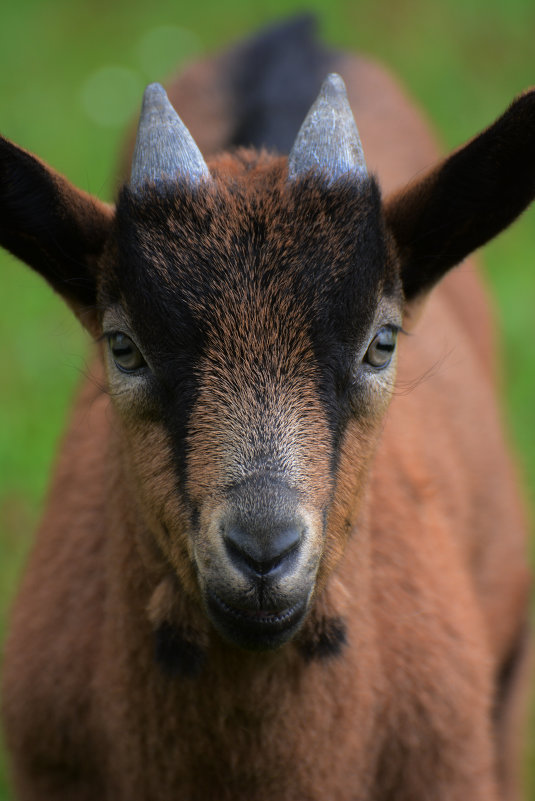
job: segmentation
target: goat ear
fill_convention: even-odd
[[[385,206],[386,220],[396,240],[401,260],[401,274],[406,300],[406,316],[411,324],[430,289],[452,267],[460,262],[470,253],[491,239],[512,222],[529,204],[535,196],[535,90],[530,90],[516,99],[504,115],[486,130],[433,169],[387,200]]]
[[[68,303],[85,326],[94,333],[96,326],[96,264],[109,234],[113,217],[113,209],[95,198],[76,188],[64,178],[35,157],[0,136],[0,244],[41,274]]]

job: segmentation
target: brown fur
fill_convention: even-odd
[[[99,358],[92,379],[82,388],[64,441],[46,511],[15,608],[6,649],[3,706],[17,792],[22,801],[124,799],[339,801],[513,801],[518,798],[516,736],[511,723],[520,693],[529,582],[525,551],[525,523],[500,425],[491,370],[491,325],[484,295],[473,268],[467,265],[444,281],[430,297],[413,335],[399,338],[398,389],[388,388],[364,399],[365,410],[344,426],[337,475],[313,603],[298,637],[277,650],[257,653],[239,649],[216,634],[202,607],[187,509],[175,492],[174,443],[142,391],[132,399],[111,383],[110,396],[99,388],[107,382]],[[237,292],[209,332],[203,363],[195,365],[200,387],[188,429],[186,494],[198,506],[204,533],[219,518],[229,463],[237,471],[249,440],[251,465],[258,453],[247,380],[260,358],[269,377],[264,414],[282,417],[280,434],[295,462],[307,508],[317,512],[330,498],[328,425],[316,391],[315,362],[305,328],[282,286],[273,303],[280,317],[295,324],[274,335],[282,356],[266,338],[263,312]],[[369,161],[388,193],[436,159],[435,147],[427,129],[395,83],[375,64],[346,57],[340,63]],[[220,194],[236,224],[253,205],[261,218],[266,181],[281,182],[281,165],[270,157],[243,155],[209,162],[215,174],[244,183],[242,210],[233,208],[235,195]],[[217,151],[229,126],[223,105],[217,107],[220,139],[203,140],[207,125],[202,98],[216,96],[222,69],[205,64],[192,68],[170,94],[177,104],[189,86],[196,86],[185,121],[201,146]],[[154,634],[163,626],[203,654],[195,676],[168,675],[154,660]],[[331,632],[342,651],[325,659],[307,658]],[[159,258],[166,242],[152,260],[165,293],[177,278]],[[237,388],[230,416],[221,416],[223,384]],[[250,353],[241,353],[237,320],[250,325]],[[176,246],[176,264],[196,244],[194,228],[186,245]],[[282,382],[280,364],[294,371],[294,384]],[[211,233],[224,254],[233,244]],[[314,517],[315,548],[321,547],[318,520]],[[105,279],[99,291],[113,293],[112,279]],[[123,318],[122,330],[135,329],[135,320]],[[273,233],[273,254],[284,246]],[[290,347],[284,336],[296,330]]]

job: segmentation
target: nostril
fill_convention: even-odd
[[[286,572],[292,565],[297,555],[301,541],[302,531],[299,527],[291,527],[259,537],[249,534],[236,525],[227,529],[224,538],[225,545],[228,555],[240,570],[247,572],[253,572],[260,576],[266,576],[273,573],[277,570]]]

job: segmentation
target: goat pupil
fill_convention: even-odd
[[[109,343],[112,354],[117,366],[123,370],[130,371],[138,369],[143,366],[145,362],[139,350],[134,344],[131,339],[124,334],[118,332],[109,336]]]
[[[389,327],[385,327],[380,330],[372,341],[365,356],[365,360],[371,365],[378,368],[385,367],[390,362],[392,354],[395,348],[396,340],[396,331]]]

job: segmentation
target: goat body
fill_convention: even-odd
[[[471,261],[436,284],[445,272],[511,222],[534,197],[535,92],[525,94],[487,131],[436,167],[437,147],[420,116],[391,77],[369,60],[324,51],[313,43],[306,23],[295,23],[189,68],[168,92],[207,161],[210,179],[196,187],[188,180],[123,188],[116,210],[77,190],[38,160],[3,139],[0,148],[0,242],[42,274],[61,293],[99,343],[92,379],[83,385],[63,444],[46,511],[14,610],[5,655],[3,714],[18,797],[24,801],[103,799],[411,801],[494,801],[518,798],[517,731],[523,698],[529,585],[523,514],[495,400],[492,323],[485,296]],[[370,170],[377,174],[385,202],[371,177],[356,185],[350,176],[330,183],[320,169],[289,183],[285,158],[249,149],[216,155],[227,146],[251,143],[289,150],[299,123],[326,73],[335,69],[344,78]],[[412,335],[400,337],[394,390],[395,335],[402,322]],[[291,77],[276,71],[287,59]]]

